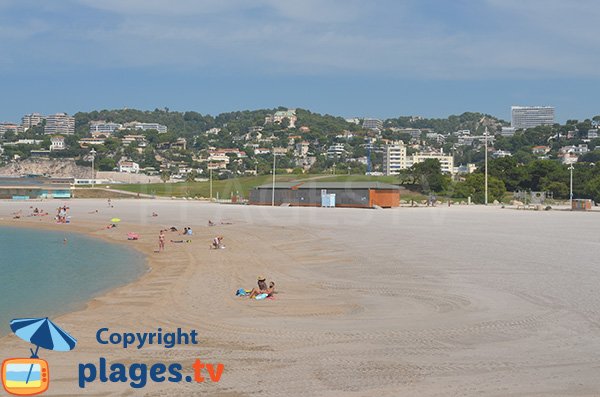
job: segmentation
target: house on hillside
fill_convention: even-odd
[[[63,136],[59,135],[55,135],[51,137],[51,140],[50,151],[55,151],[64,150],[66,147],[65,143],[65,139]]]
[[[130,160],[120,160],[118,164],[118,168],[119,172],[124,173],[139,173],[140,169],[139,164],[134,162]]]

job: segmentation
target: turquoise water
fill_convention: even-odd
[[[106,290],[132,281],[145,271],[145,262],[143,256],[133,249],[91,238],[76,233],[39,231],[30,229],[10,228],[0,227],[0,336],[10,333],[9,322],[14,318],[54,316],[75,309],[90,298]],[[67,243],[63,244],[63,238],[67,238]]]

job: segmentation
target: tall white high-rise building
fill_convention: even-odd
[[[554,118],[555,108],[548,106],[511,106],[511,127],[518,129],[525,129],[545,125],[554,125]]]
[[[58,134],[74,134],[75,128],[75,120],[73,116],[70,116],[65,113],[59,113],[55,114],[46,116],[46,124],[44,129],[44,133],[47,134],[57,135]]]

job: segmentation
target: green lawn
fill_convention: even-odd
[[[110,187],[117,189],[138,193],[170,197],[203,197],[208,198],[210,194],[209,181],[202,182],[161,183],[151,184],[115,184]],[[213,197],[229,199],[232,194],[241,196],[247,198],[250,190],[255,187],[261,185],[271,183],[273,178],[269,175],[261,175],[263,176],[244,177],[221,180],[213,180]],[[298,180],[313,179],[322,182],[370,181],[376,181],[390,183],[397,182],[397,177],[382,176],[376,177],[361,175],[326,175],[304,174],[300,175],[286,174],[276,176],[276,182],[289,182]]]

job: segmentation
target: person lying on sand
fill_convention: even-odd
[[[190,243],[193,241],[191,240],[170,240],[171,243]]]

